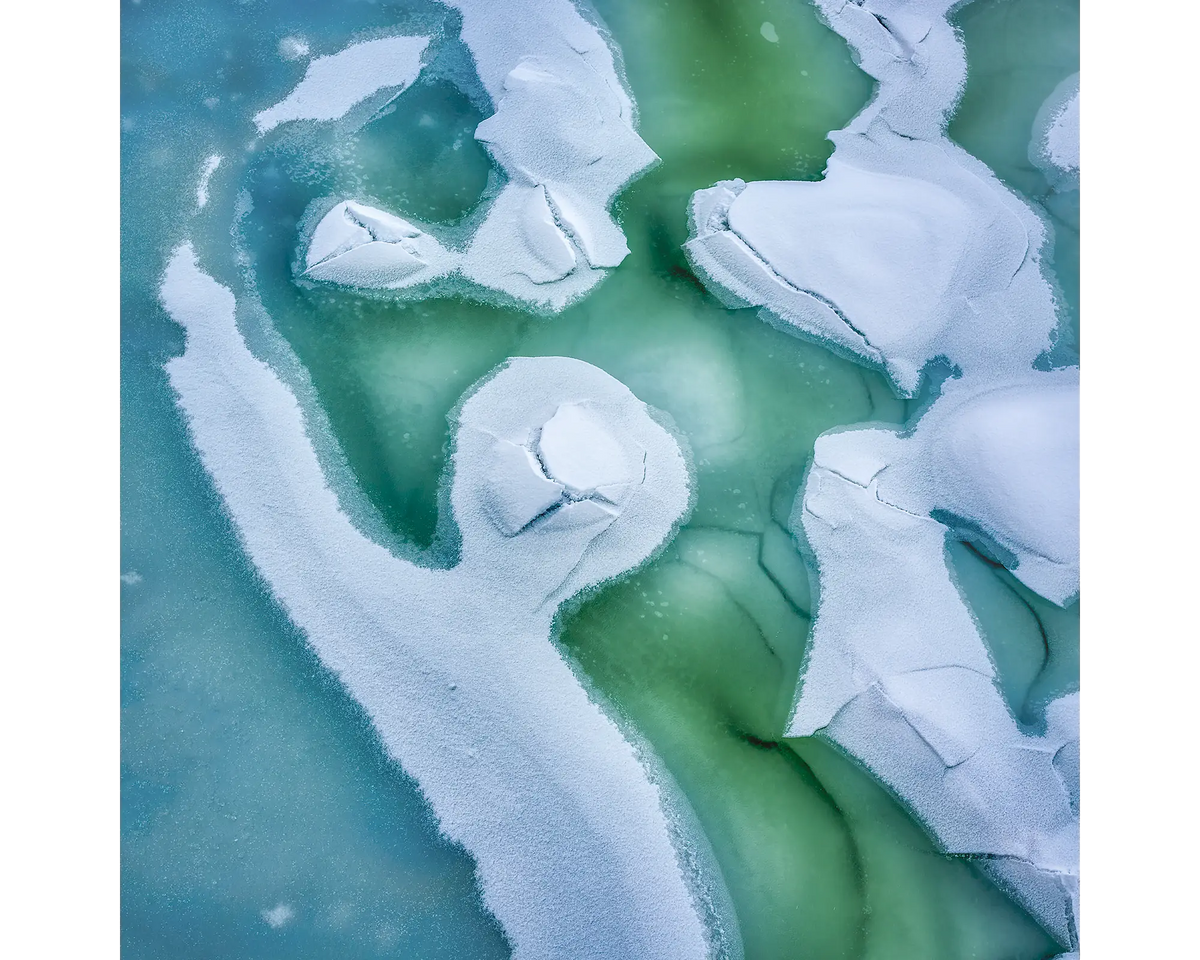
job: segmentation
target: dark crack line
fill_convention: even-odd
[[[870,340],[843,312],[835,303],[822,295],[810,290],[799,287],[786,278],[742,235],[729,224],[726,216],[725,229],[745,246],[766,271],[782,285],[799,295],[809,297],[827,307],[852,331],[862,340],[868,351],[879,363],[884,364],[882,352]]]
[[[758,554],[758,566],[768,578],[780,594],[785,603],[798,615],[811,622],[813,618],[811,612],[803,609],[792,600],[786,588],[771,572],[764,562],[763,553],[765,546],[765,538],[760,538],[760,546]],[[807,564],[805,568],[807,575]]]
[[[782,658],[768,639],[762,626],[750,610],[733,596],[729,588],[720,577],[689,560],[681,557],[679,562],[716,582],[724,595],[734,607],[750,621],[763,644],[782,669],[783,665]]]
[[[893,58],[899,62],[906,62],[911,63],[915,48],[906,41],[888,22],[885,18],[880,15],[868,10],[867,12],[875,19],[906,56],[898,57],[893,54]]]

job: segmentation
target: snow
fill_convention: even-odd
[[[308,57],[310,53],[310,48],[307,40],[300,36],[286,36],[279,41],[278,48],[279,55],[286,60],[300,60]]]
[[[305,253],[305,276],[311,279],[369,288],[398,289],[432,281],[446,275],[460,264],[461,256],[448,250],[429,234],[407,221],[381,210],[352,202],[342,202],[334,206],[316,225]]]
[[[1028,153],[1032,162],[1041,169],[1054,189],[1061,192],[1077,188],[1079,184],[1080,158],[1080,74],[1075,73],[1058,84],[1040,108],[1034,122]]]
[[[572,495],[580,497],[590,496],[593,492],[624,487],[635,480],[620,446],[604,426],[582,405],[565,403],[542,428],[538,445],[539,453],[550,476],[561,482]]]
[[[574,267],[576,261],[572,247],[565,236],[556,224],[544,190],[536,188],[526,193],[519,219],[520,235],[537,266],[535,275],[531,274],[530,279],[537,283],[546,283],[564,278]]]
[[[236,326],[234,294],[202,271],[186,243],[172,256],[159,293],[167,312],[186,329],[186,350],[166,366],[192,439],[251,560],[289,617],[369,715],[388,751],[419,784],[446,835],[474,856],[484,901],[503,926],[516,958],[706,957],[715,931],[706,931],[692,890],[702,880],[684,872],[680,862],[705,862],[680,831],[675,794],[649,774],[642,756],[589,697],[550,639],[560,603],[645,561],[674,531],[689,506],[690,479],[679,445],[624,386],[590,364],[567,358],[510,359],[464,401],[456,417],[449,502],[461,536],[461,563],[451,570],[425,568],[396,557],[354,527],[322,473],[300,404],[271,368],[252,355]],[[571,433],[570,419],[586,412],[587,431],[606,431],[601,476],[610,478],[614,444],[623,463],[641,465],[617,503],[574,501],[518,532],[497,521],[497,503],[519,520],[548,489],[522,451],[566,408],[552,432]],[[563,469],[592,477],[590,462],[567,443]]]
[[[855,354],[866,363],[883,369],[901,396],[914,396],[927,363],[942,355],[966,373],[1023,370],[1050,347],[1057,322],[1053,293],[1039,266],[1048,234],[1038,216],[978,161],[946,138],[942,129],[966,75],[961,45],[943,16],[948,3],[929,0],[903,5],[869,0],[863,5],[818,2],[830,24],[857,47],[863,69],[880,81],[874,100],[844,129],[829,134],[836,146],[822,181],[723,182],[693,195],[686,253],[699,276],[729,307],[757,306],[784,327]]]
[[[939,494],[944,502],[961,483],[974,493],[998,449],[1020,454],[985,434],[978,438],[988,453],[972,475],[940,475],[938,459],[927,452],[939,432],[971,420],[976,411],[950,394],[927,413],[911,436],[884,429],[857,429],[822,436],[791,524],[817,562],[821,599],[787,735],[806,736],[821,732],[863,763],[908,804],[948,853],[987,856],[982,865],[1065,944],[1072,943],[1075,913],[1069,887],[1078,877],[1078,780],[1070,759],[1077,748],[1077,694],[1049,705],[1045,735],[1032,735],[1017,724],[996,682],[995,669],[971,613],[948,573],[946,554],[947,526],[928,515]],[[1027,382],[996,391],[1003,405],[1059,404],[1070,383],[1043,383],[1031,376]],[[1005,464],[1009,482],[1039,483],[1044,472],[1052,474],[1059,451],[1051,449],[1047,460]],[[910,485],[910,470],[920,479]]]
[[[261,136],[285,122],[299,120],[331,121],[342,118],[356,105],[379,91],[392,88],[404,89],[415,81],[421,69],[421,58],[431,38],[392,36],[353,44],[338,53],[310,60],[303,78],[285,99],[255,115],[254,122]],[[307,48],[285,42],[280,42],[283,56],[300,58],[307,54]]]
[[[289,904],[281,903],[273,908],[265,909],[261,910],[261,915],[264,921],[273,929],[279,929],[285,925],[295,917],[295,911]]]
[[[520,532],[535,519],[563,500],[564,490],[562,484],[547,477],[537,459],[528,447],[505,440],[498,440],[493,452],[493,468],[489,483],[488,503],[495,522],[506,535],[510,536]]]
[[[966,519],[1013,560],[1008,563],[1015,576],[1036,592],[1062,606],[1079,592],[1079,368],[1069,368],[994,382],[983,389],[964,381],[948,381],[939,400],[921,419],[907,444],[916,448],[903,465],[894,465],[879,481],[879,497],[909,510],[927,513],[940,512]]]
[[[212,177],[222,162],[223,157],[215,153],[206,158],[204,165],[201,170],[196,192],[197,209],[202,209],[207,205],[209,197],[209,185]]]

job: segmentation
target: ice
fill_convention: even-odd
[[[984,857],[981,864],[1064,944],[1073,944],[1077,917],[1068,888],[1078,877],[1077,722],[1077,694],[1047,707],[1045,734],[1032,734],[1016,723],[996,682],[995,670],[972,614],[950,578],[944,548],[950,528],[928,515],[964,478],[943,474],[926,448],[942,430],[952,430],[956,416],[970,418],[951,393],[932,407],[910,437],[884,429],[854,430],[822,436],[791,524],[819,565],[820,603],[787,735],[806,736],[821,732],[858,759],[906,801],[947,852]],[[1042,401],[1056,406],[1071,383],[1045,383],[1032,377],[1010,389],[1025,405]],[[1036,460],[1006,467],[1035,480],[1052,470],[1058,450],[1050,450],[1051,470]],[[966,483],[976,487],[989,468],[986,456]],[[919,481],[908,485],[909,470]]]
[[[822,181],[722,182],[693,196],[686,253],[701,279],[730,306],[755,306],[798,333],[848,350],[871,365],[882,367],[901,396],[913,396],[928,362],[942,356],[965,373],[1023,370],[1050,347],[1057,322],[1053,293],[1039,266],[1047,235],[1041,220],[982,164],[946,138],[942,129],[966,74],[961,46],[943,15],[950,4],[934,0],[905,4],[867,0],[863,5],[817,2],[830,24],[857,47],[863,69],[880,80],[874,100],[845,129],[829,134],[836,146]]]
[[[536,188],[527,192],[520,218],[521,236],[525,242],[526,248],[538,265],[537,275],[529,275],[535,283],[545,283],[561,279],[575,267],[575,256],[570,244],[556,224],[544,190]]]
[[[370,717],[387,750],[419,784],[446,835],[473,854],[485,903],[504,928],[516,958],[708,957],[709,938],[692,891],[697,880],[680,865],[697,861],[672,811],[676,796],[648,772],[641,756],[587,694],[550,639],[560,603],[643,562],[671,536],[689,507],[690,478],[679,444],[623,385],[592,365],[568,358],[512,358],[469,395],[456,414],[449,504],[461,536],[461,562],[450,570],[426,568],[398,558],[360,532],[343,512],[319,465],[300,404],[272,369],[252,355],[237,328],[235,295],[201,270],[190,245],[183,245],[169,263],[159,294],[166,309],[186,330],[186,349],[166,366],[193,441],[254,566],[290,618]],[[553,490],[525,454],[550,423],[568,439],[551,460],[574,479],[613,478],[617,461],[631,480],[615,502],[577,499],[514,533],[513,526]],[[573,443],[572,418],[588,422],[582,429],[606,451],[595,463]]]
[[[608,209],[615,195],[658,158],[634,131],[633,105],[604,37],[568,0],[533,0],[503,5],[481,0],[459,0],[450,4],[463,14],[462,35],[495,111],[474,131],[507,180],[462,252],[446,258],[452,274],[471,284],[544,310],[558,311],[584,294],[629,254],[624,235]],[[397,256],[393,261],[373,257],[369,271],[310,271],[310,278],[353,286],[399,289],[415,286],[432,278],[423,274],[413,281],[411,263]]]
[[[307,58],[310,54],[310,48],[307,40],[300,36],[286,36],[279,41],[278,48],[279,55],[286,60],[298,60]]]
[[[980,632],[946,565],[947,537],[970,538],[1048,600],[1065,605],[1079,590],[1078,368],[1045,369],[1058,323],[1056,300],[1041,257],[1049,236],[1039,216],[980,162],[945,137],[945,125],[967,78],[965,52],[947,17],[952,0],[815,0],[823,17],[852,47],[863,70],[879,81],[873,100],[846,128],[829,134],[835,146],[822,181],[720,182],[693,195],[686,255],[707,287],[729,307],[759,307],[764,318],[883,370],[900,396],[914,397],[931,362],[942,359],[952,371],[910,430],[871,428],[828,433],[817,440],[814,459],[789,525],[817,567],[819,604],[788,730],[791,737],[822,733],[867,766],[904,800],[946,851],[971,856],[1068,948],[1078,944],[1078,698],[1049,705],[1043,734],[1022,729],[1007,707]],[[1052,162],[1076,163],[1077,96],[1060,90],[1044,110],[1034,140]]]
[[[1050,160],[1063,171],[1074,171],[1079,169],[1080,163],[1080,115],[1078,90],[1056,116],[1047,131],[1045,142],[1046,152]]]
[[[777,524],[769,523],[763,533],[760,556],[762,567],[795,609],[807,616],[811,610],[811,587],[807,570],[790,536]]]
[[[985,389],[961,380],[948,381],[939,400],[924,414],[906,445],[914,448],[902,464],[893,464],[879,480],[879,498],[912,511],[946,514],[965,519],[997,547],[1016,577],[1040,595],[1063,606],[1079,592],[1079,368],[1069,368],[992,382]]]
[[[585,407],[578,404],[563,404],[543,427],[538,444],[539,453],[548,473],[563,484],[570,493],[578,497],[587,497],[598,490],[622,488],[635,480],[621,448],[612,436]]]
[[[1077,73],[1062,81],[1046,99],[1035,118],[1029,148],[1029,156],[1032,162],[1042,170],[1052,187],[1060,192],[1077,188],[1079,184],[1080,158],[1080,79]]]
[[[298,120],[332,121],[342,118],[356,105],[379,91],[392,88],[404,89],[415,81],[421,69],[421,58],[431,38],[394,36],[353,44],[335,54],[314,59],[309,63],[303,78],[285,99],[255,115],[253,119],[261,135],[283,123]],[[281,54],[288,58],[301,58],[307,54],[307,45],[300,41],[290,43],[286,38],[280,45]]]
[[[430,282],[448,274],[459,265],[462,256],[447,249],[427,233],[407,221],[381,210],[352,202],[344,202],[335,205],[316,225],[306,251],[304,275],[312,279],[370,288],[398,289]]]
[[[791,524],[818,563],[821,602],[788,734],[799,737],[822,731],[867,766],[905,799],[948,852],[987,856],[983,866],[1066,945],[1075,942],[1078,916],[1069,889],[1078,879],[1078,709],[1074,694],[1048,706],[1045,735],[1023,731],[1007,708],[982,637],[946,566],[945,541],[952,532],[981,536],[1003,556],[1017,577],[1048,598],[1063,603],[1079,590],[1078,517],[1078,370],[1064,369],[996,382],[983,389],[966,380],[952,380],[910,433],[879,429],[845,431],[819,437],[811,470]],[[964,531],[951,529],[959,517],[967,521]]]

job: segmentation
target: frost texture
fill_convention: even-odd
[[[722,182],[693,195],[686,255],[711,291],[731,307],[759,306],[765,318],[882,369],[901,396],[914,396],[931,360],[946,359],[956,374],[909,433],[886,429],[854,429],[822,436],[792,517],[792,531],[811,551],[819,572],[819,604],[788,735],[823,733],[868,767],[905,800],[947,852],[971,856],[1066,946],[1078,945],[1078,693],[1049,704],[1044,734],[1022,731],[1006,705],[983,639],[946,566],[945,543],[950,534],[975,538],[1028,586],[1060,605],[1078,593],[1078,369],[1039,371],[1034,366],[1051,349],[1058,321],[1055,299],[1040,258],[1048,236],[1037,214],[975,158],[948,140],[943,131],[966,79],[966,54],[947,18],[949,0],[815,0],[826,21],[851,44],[862,68],[879,82],[873,100],[846,128],[829,134],[836,147],[821,182]],[[1046,120],[1043,140],[1057,162],[1078,161],[1069,144],[1075,107],[1064,98]]]
[[[427,569],[397,558],[355,529],[325,481],[295,397],[270,369],[251,354],[235,325],[235,295],[199,269],[191,246],[181,246],[170,261],[160,292],[165,308],[187,332],[186,351],[167,366],[195,444],[260,574],[321,658],[369,713],[388,751],[419,784],[446,834],[474,855],[485,902],[503,926],[518,958],[705,958],[711,946],[673,842],[664,798],[618,729],[590,699],[550,640],[553,620],[561,602],[644,561],[672,532],[690,502],[688,468],[676,442],[623,385],[585,362],[562,358],[512,359],[465,400],[458,413],[450,501],[461,535],[461,563],[451,570]]]
[[[301,256],[309,278],[349,286],[396,290],[415,287],[446,276],[555,312],[584,294],[629,254],[624,235],[607,209],[617,192],[658,159],[634,131],[634,109],[603,36],[568,0],[528,0],[505,4],[479,0],[454,0],[463,18],[461,37],[470,50],[481,82],[494,104],[494,113],[478,125],[475,135],[503,171],[507,180],[465,248],[451,251],[427,229],[413,227],[414,235],[393,239],[366,231],[350,238],[342,221],[350,210],[368,209],[353,201],[335,205],[317,225]],[[347,238],[339,256],[331,258],[323,238],[334,232]],[[379,210],[371,213],[405,224],[403,218]],[[400,245],[401,251],[387,251],[386,245]]]

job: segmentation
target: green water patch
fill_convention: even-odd
[[[846,824],[797,755],[778,744],[777,700],[790,684],[772,641],[745,602],[719,578],[707,572],[694,544],[683,548],[696,562],[680,558],[678,551],[587,605],[564,629],[561,642],[587,676],[635,729],[648,739],[689,800],[713,846],[736,909],[747,958],[791,956],[856,957],[861,949],[863,909],[854,843]],[[790,641],[802,637],[803,621],[795,615]],[[719,539],[705,539],[716,563]]]
[[[661,2],[639,3],[628,0],[597,0],[596,6],[621,47],[625,72],[637,99],[640,134],[662,159],[662,165],[623,194],[618,204],[632,246],[636,236],[646,237],[656,269],[688,273],[680,247],[687,238],[686,209],[691,194],[720,180],[820,179],[832,148],[826,133],[843,126],[869,100],[872,80],[852,65],[847,44],[818,20],[811,5],[783,0]],[[648,221],[641,231],[633,220],[639,216]],[[775,43],[764,37],[764,25],[769,25]]]
[[[771,576],[768,537],[690,526],[655,564],[585,603],[564,625],[559,643],[625,725],[647,739],[689,801],[712,844],[739,919],[747,958],[799,957],[898,960],[1045,958],[1058,952],[1051,939],[966,861],[942,856],[891,795],[852,762],[818,739],[780,739],[780,706],[789,702],[794,685],[794,667],[808,621],[785,576]]]
[[[965,859],[948,858],[935,850],[925,832],[907,816],[892,796],[857,765],[846,760],[834,748],[819,739],[807,738],[785,742],[799,755],[841,813],[854,838],[862,878],[865,938],[862,960],[893,960],[897,958],[1000,960],[1023,958],[1046,960],[1062,953],[1053,940]]]
[[[357,184],[360,194],[376,197],[390,209],[402,209],[410,216],[426,222],[453,222],[472,209],[486,185],[491,162],[473,134],[482,117],[467,97],[449,83],[434,81],[420,84],[406,92],[403,111],[394,101],[369,127],[371,136],[352,137],[348,161],[362,171]]]

